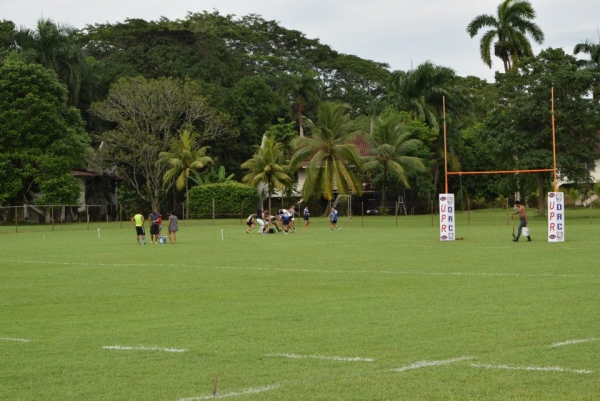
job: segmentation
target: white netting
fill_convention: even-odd
[[[352,195],[338,195],[333,203],[333,207],[335,207],[338,212],[338,216],[350,218],[352,215]]]

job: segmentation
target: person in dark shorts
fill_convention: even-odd
[[[160,229],[159,231],[158,217],[158,213],[154,212],[151,212],[149,216],[150,224],[151,243],[158,243],[159,241],[159,235]]]
[[[307,229],[310,222],[309,220],[310,214],[308,207],[309,206],[306,206],[303,211],[304,228]]]
[[[337,223],[338,219],[338,213],[334,206],[331,207],[330,220],[330,230],[333,231],[334,227],[337,228],[338,231],[340,231],[340,228]]]
[[[247,217],[246,223],[248,227],[247,229],[247,233],[250,233],[255,226],[255,220],[257,216],[256,213],[254,213]]]
[[[142,213],[140,212],[139,212],[131,219],[131,223],[135,226],[136,230],[136,234],[137,242],[140,245],[145,245],[145,233],[144,228],[145,220]],[[142,241],[140,243],[140,237]]]

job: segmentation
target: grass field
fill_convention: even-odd
[[[341,232],[330,232],[326,218],[313,218],[309,229],[286,235],[247,234],[238,220],[181,224],[177,245],[136,245],[133,226],[114,223],[54,227],[25,227],[17,234],[2,226],[0,264],[0,400],[199,400],[219,398],[250,400],[600,400],[600,274],[598,258],[600,219],[590,224],[589,211],[567,211],[566,243],[546,242],[546,219],[530,218],[532,242],[512,243],[512,226],[507,224],[506,211],[472,212],[469,226],[465,214],[457,214],[459,242],[440,243],[437,222],[432,226],[430,216],[399,217],[379,217],[340,219]],[[217,374],[217,397],[212,396]]]

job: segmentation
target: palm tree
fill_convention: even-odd
[[[444,157],[443,136],[444,98],[447,112],[446,118],[451,125],[457,123],[463,117],[469,114],[472,107],[471,103],[454,84],[456,73],[450,68],[435,65],[428,61],[420,65],[416,69],[405,72],[398,72],[393,75],[385,97],[386,102],[392,109],[410,112],[415,118],[423,120],[429,127],[439,133],[437,141],[431,145],[432,162],[431,165],[434,188],[438,186],[441,165]],[[449,163],[456,166],[458,163],[450,145],[448,156]],[[449,135],[448,140],[452,139]]]
[[[482,36],[480,44],[480,55],[485,64],[491,68],[492,64],[491,55],[491,47],[494,40],[494,55],[502,59],[506,73],[521,56],[533,56],[533,50],[527,37],[528,33],[536,43],[542,44],[544,40],[544,34],[538,25],[532,22],[536,14],[530,2],[526,0],[504,0],[498,6],[496,15],[483,14],[474,18],[467,27],[467,31],[472,39],[483,28],[487,27],[492,28]]]
[[[240,167],[249,171],[242,179],[243,182],[251,186],[256,186],[260,183],[264,183],[267,185],[268,197],[268,210],[271,211],[271,198],[275,191],[275,189],[282,190],[292,185],[291,178],[285,171],[285,167],[281,164],[283,155],[281,143],[277,143],[272,138],[263,137],[263,142],[253,157],[242,164]]]
[[[56,72],[59,78],[69,89],[69,104],[77,105],[83,80],[90,77],[91,69],[81,48],[76,45],[76,29],[68,25],[58,24],[50,19],[39,19],[35,30],[23,28],[13,33],[13,37],[16,49],[26,61],[37,63]]]
[[[292,145],[296,150],[290,161],[291,169],[295,170],[302,162],[309,160],[307,170],[307,177],[302,192],[305,201],[315,194],[321,194],[330,202],[333,198],[333,190],[336,185],[339,194],[346,195],[352,193],[362,195],[362,185],[352,169],[362,170],[362,161],[357,148],[352,142],[359,132],[348,132],[349,115],[345,112],[351,107],[349,105],[329,102],[320,104],[317,111],[318,121],[317,125],[309,119],[304,119],[312,135],[311,137],[297,137],[292,141]]]
[[[166,171],[163,177],[163,182],[168,183],[174,180],[176,189],[181,190],[185,188],[186,194],[186,219],[189,218],[189,196],[188,181],[192,172],[203,168],[207,165],[213,162],[212,158],[206,154],[209,148],[208,146],[196,148],[197,134],[186,130],[181,130],[179,138],[175,138],[170,142],[170,152],[160,152],[156,164],[168,164],[171,168]],[[158,205],[152,205],[154,210],[158,210]]]
[[[406,130],[406,128],[396,114],[390,114],[384,117],[380,117],[376,122],[373,134],[366,137],[371,147],[370,151],[370,155],[363,158],[366,162],[363,167],[367,170],[371,170],[379,168],[383,168],[382,201],[382,207],[384,206],[385,198],[385,187],[387,180],[388,171],[404,184],[406,188],[410,188],[407,175],[407,170],[425,171],[425,167],[422,159],[411,155],[423,144],[419,139],[411,139],[412,132]]]
[[[600,31],[599,34],[599,43],[593,43],[590,39],[576,45],[573,51],[574,56],[580,53],[588,54],[590,56],[590,60],[578,60],[578,64],[583,68],[588,69],[596,73],[596,83],[593,89],[593,99],[597,102],[600,98]]]
[[[429,61],[426,61],[413,70],[406,72],[395,72],[392,76],[385,97],[385,104],[397,110],[409,111],[415,118],[424,120],[432,128],[440,130],[443,114],[443,98],[445,97],[447,111],[456,115],[466,115],[470,109],[471,105],[467,98],[452,84],[457,77],[455,72],[450,68],[436,65]]]
[[[307,108],[311,103],[316,102],[320,99],[319,81],[316,79],[317,75],[315,72],[311,71],[306,73],[289,75],[285,77],[282,89],[282,94],[285,99],[290,101],[290,110],[299,127],[299,133],[300,137],[304,136],[304,124],[303,120],[304,114]]]

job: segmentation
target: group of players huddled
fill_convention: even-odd
[[[295,216],[300,216],[300,214],[296,212],[294,204],[288,209],[279,209],[276,215],[272,215],[267,211],[259,209],[248,217],[246,221],[247,227],[247,233],[249,233],[258,225],[259,227],[258,234],[271,234],[278,233],[283,231],[286,234],[295,232]],[[308,228],[310,214],[307,206],[304,208],[302,216],[304,220],[304,229]]]

